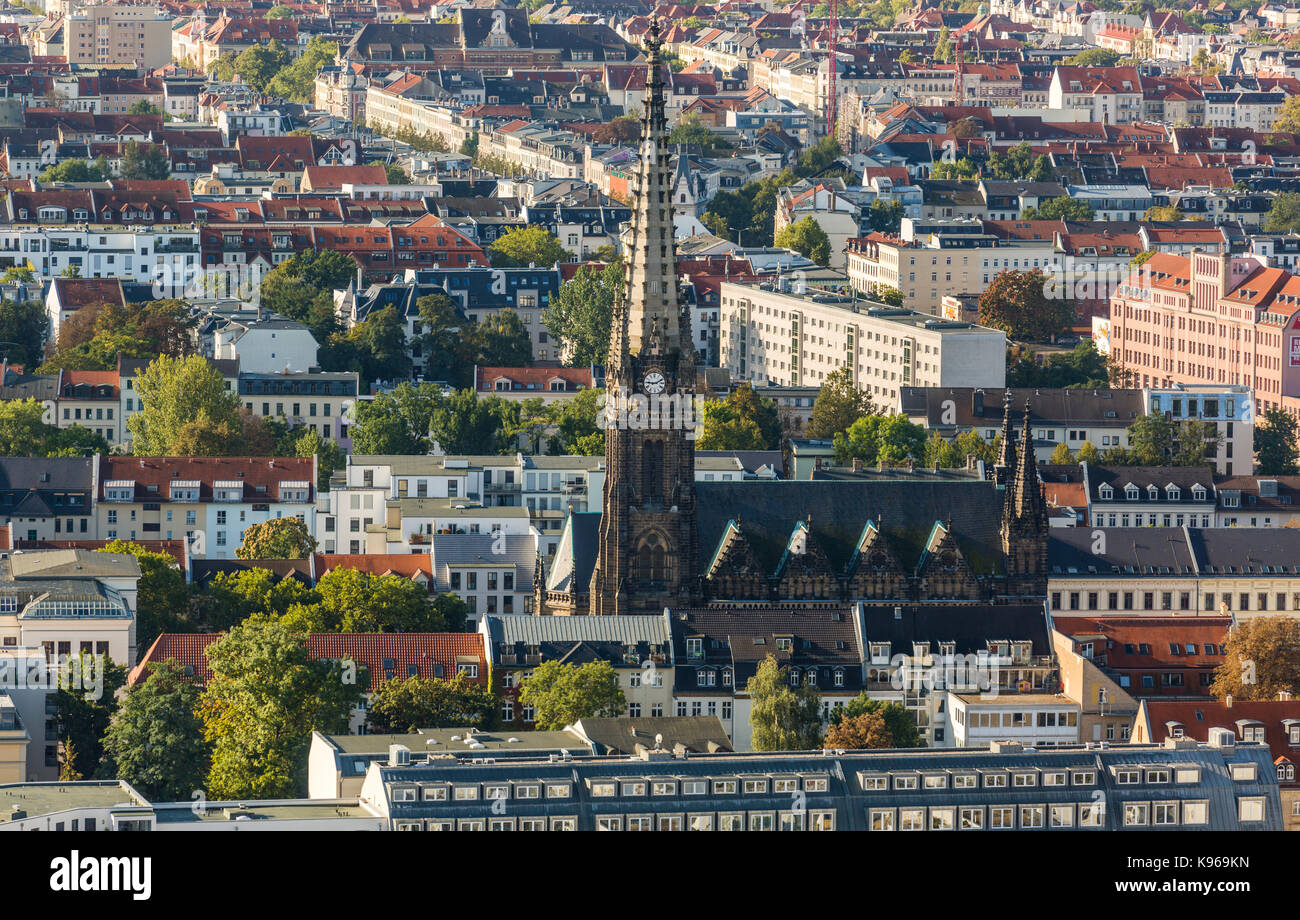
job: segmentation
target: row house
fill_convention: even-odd
[[[71,534],[79,538],[93,539],[98,537],[95,508],[100,480],[101,457],[97,454],[88,458],[44,458],[0,457],[0,482],[0,524],[8,528],[10,537],[14,543],[61,539]]]
[[[1043,750],[1013,742],[994,742],[987,751],[924,751],[791,752],[743,756],[648,748],[629,758],[560,755],[462,760],[412,752],[368,763],[360,802],[384,817],[385,827],[405,831],[742,831],[927,831],[1040,830],[1092,832],[1140,829],[1281,830],[1282,806],[1269,749],[1259,744],[1235,745],[1229,732],[1203,745],[1188,739],[1129,747],[1072,746]]]
[[[612,667],[628,705],[626,716],[631,719],[655,719],[671,717],[673,707],[672,630],[668,611],[659,616],[594,618],[581,617],[483,616],[478,623],[492,671],[494,687],[501,700],[501,721],[504,730],[535,729],[535,709],[519,701],[519,689],[538,666],[550,660],[578,666],[604,661]]]
[[[316,458],[144,458],[111,456],[103,457],[95,512],[98,534],[109,540],[185,539],[195,544],[194,554],[216,559],[232,558],[248,526],[288,516],[302,519],[310,533],[316,533]]]
[[[529,612],[538,555],[537,540],[533,534],[503,533],[482,533],[478,534],[433,534],[428,541],[429,558],[433,579],[430,589],[435,593],[454,593],[465,601],[470,619],[481,622],[494,615],[525,614]]]
[[[1048,97],[1048,107],[1054,109],[1070,109],[1084,113],[1086,121],[1116,124],[1125,124],[1140,120],[1143,112],[1143,97],[1142,80],[1136,67],[1094,67],[1058,66],[1054,71]]]
[[[1298,544],[1293,529],[1206,528],[1185,526],[1149,528],[1054,528],[1048,539],[1048,598],[1053,617],[1235,617],[1237,621],[1257,615],[1296,616],[1300,609],[1300,567],[1293,561]]]
[[[56,549],[52,550],[25,550],[0,559],[0,642],[6,648],[43,649],[45,662],[52,665],[82,654],[104,656],[116,664],[130,666],[136,659],[137,587],[141,572],[138,562],[132,554],[106,553],[84,549]]]
[[[423,297],[435,294],[446,294],[468,319],[475,322],[489,318],[503,310],[511,310],[518,315],[532,342],[533,360],[559,360],[559,344],[550,334],[542,320],[542,315],[562,283],[560,272],[554,266],[519,268],[487,268],[485,258],[476,265],[463,268],[449,262],[441,267],[422,266],[400,282],[388,278],[364,288],[335,292],[336,315],[345,329],[392,305],[404,320],[416,376],[422,376],[425,363],[419,341],[425,330],[419,316],[418,302]]]
[[[359,375],[355,372],[283,371],[278,373],[243,370],[245,358],[242,352],[237,359],[240,363],[237,392],[243,408],[259,418],[284,420],[293,429],[305,427],[318,431],[324,438],[334,441],[346,452],[351,448],[350,426],[354,416],[354,407],[359,395]]]
[[[369,701],[385,682],[415,677],[425,679],[450,680],[461,674],[474,686],[488,686],[488,663],[481,635],[474,632],[448,633],[311,633],[306,636],[306,649],[311,658],[343,667],[350,665],[364,672],[365,681],[358,680],[358,700],[350,715],[349,730],[352,734],[367,734]],[[147,678],[152,666],[171,659],[183,668],[187,677],[200,687],[213,678],[205,652],[208,646],[222,638],[221,634],[181,634],[165,633],[159,636],[128,675],[128,687],[135,687]]]
[[[1179,385],[1229,384],[1248,387],[1254,392],[1254,413],[1261,414],[1272,408],[1300,412],[1300,281],[1285,269],[1265,267],[1257,257],[1197,252],[1188,257],[1160,254],[1133,270],[1111,299],[1109,338],[1105,347],[1113,362],[1124,370],[1132,384],[1167,388]]]
[[[82,279],[116,279],[149,287],[162,297],[183,296],[188,280],[198,270],[199,232],[195,224],[145,225],[164,214],[147,209],[119,212],[118,221],[98,223],[108,215],[104,212],[96,215],[82,208],[41,207],[31,225],[15,224],[0,228],[0,266],[31,266],[39,277],[56,281],[71,273]],[[142,223],[127,224],[128,220]]]
[[[1272,773],[1279,787],[1283,830],[1300,830],[1300,781],[1296,774],[1296,766],[1300,761],[1300,701],[1289,699],[1236,701],[1230,697],[1220,701],[1202,700],[1186,701],[1152,698],[1143,700],[1135,725],[1134,742],[1161,743],[1218,739],[1219,744],[1265,745],[1272,762]]]
[[[1071,616],[1063,614],[1052,617],[1054,630],[1071,640],[1075,649],[1113,679],[1124,692],[1137,699],[1169,697],[1209,699],[1215,672],[1226,663],[1226,644],[1232,621],[1229,617],[1210,616],[1178,618],[1174,617]]]
[[[947,439],[972,430],[991,444],[997,435],[1005,409],[1014,421],[1023,418],[1023,405],[1028,399],[1033,401],[1033,441],[1038,464],[1046,463],[1058,445],[1064,444],[1073,452],[1089,442],[1100,450],[1130,447],[1128,429],[1140,417],[1155,413],[1178,422],[1196,420],[1214,422],[1222,438],[1213,461],[1216,473],[1228,475],[1252,454],[1254,426],[1250,408],[1250,392],[1243,387],[1204,387],[1171,389],[1077,388],[996,389],[903,387],[895,409],[930,431],[937,431]]]

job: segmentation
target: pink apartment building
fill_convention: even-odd
[[[1159,253],[1134,270],[1111,299],[1110,344],[1111,360],[1129,372],[1132,386],[1166,387],[1181,384],[1238,384],[1253,388],[1258,415],[1276,406],[1300,416],[1300,277],[1281,269],[1267,267],[1255,258],[1195,252],[1186,257]]]

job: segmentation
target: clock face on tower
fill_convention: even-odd
[[[652,395],[658,395],[664,391],[666,384],[666,380],[663,374],[657,370],[650,370],[643,379],[643,388],[646,393]]]

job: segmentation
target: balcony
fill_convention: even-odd
[[[432,535],[423,533],[413,533],[409,535],[408,542],[411,545],[427,545],[432,543]]]

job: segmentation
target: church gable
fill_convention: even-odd
[[[834,570],[820,542],[813,533],[809,522],[799,521],[792,531],[776,573],[778,600],[834,600],[840,598],[840,586]]]
[[[858,541],[853,555],[846,570],[848,581],[848,597],[853,598],[886,599],[901,599],[907,596],[908,574],[899,561],[888,538],[874,521],[868,521]]]
[[[769,596],[769,581],[759,562],[740,524],[735,518],[728,522],[706,573],[710,596],[738,600],[766,600]]]
[[[922,597],[941,599],[959,599],[978,600],[981,596],[981,589],[977,577],[961,550],[950,526],[936,521],[918,566],[917,573]]]

